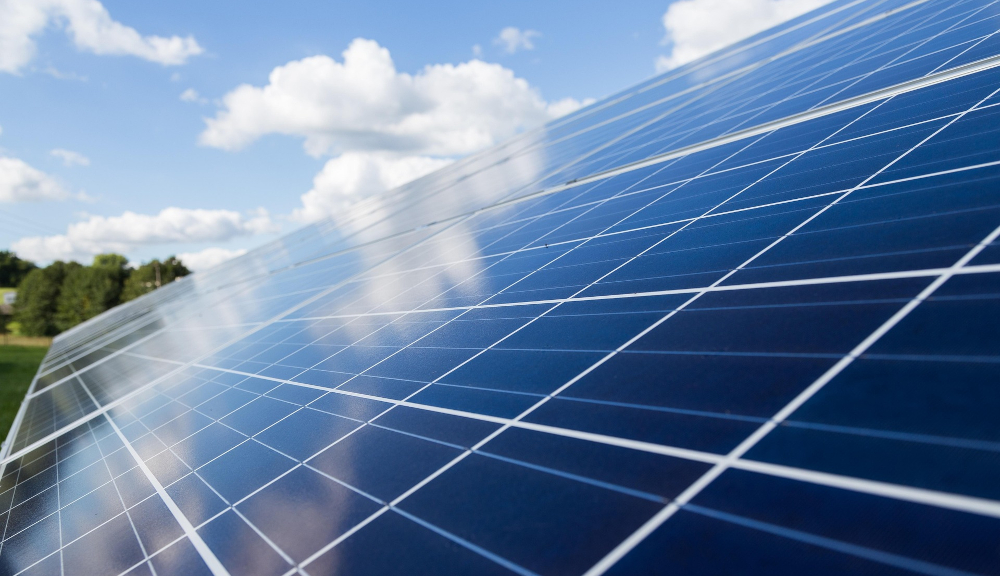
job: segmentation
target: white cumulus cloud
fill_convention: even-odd
[[[668,55],[658,57],[655,64],[659,73],[679,66],[747,37],[826,4],[830,0],[681,0],[671,4],[662,18],[666,33],[664,42],[671,47]]]
[[[247,249],[228,249],[217,247],[211,247],[200,251],[180,253],[177,256],[185,266],[195,272],[210,269],[228,260],[242,255],[246,253]]]
[[[9,203],[67,199],[70,195],[59,183],[50,176],[19,159],[0,156],[0,203]]]
[[[314,179],[313,188],[301,197],[303,207],[294,211],[293,218],[302,221],[314,221],[334,215],[359,199],[394,188],[434,171],[450,163],[451,159],[420,156],[406,156],[398,157],[390,154],[365,152],[349,152],[328,161]]]
[[[339,60],[323,55],[296,60],[273,69],[265,86],[240,85],[223,97],[216,116],[206,119],[206,127],[199,137],[200,144],[235,151],[268,134],[282,134],[303,138],[305,151],[312,156],[334,155],[315,178],[312,189],[302,196],[302,207],[291,215],[298,221],[313,221],[336,213],[357,200],[396,187],[448,164],[457,157],[477,151],[593,102],[569,98],[548,103],[534,87],[505,67],[475,59],[464,63],[428,65],[414,74],[398,72],[388,50],[374,41],[358,38],[352,41]]]
[[[343,53],[343,62],[321,55],[293,61],[273,69],[266,86],[241,85],[224,96],[221,111],[206,121],[207,125],[200,137],[201,144],[231,150],[242,148],[265,134],[286,134],[305,138],[305,150],[314,156],[364,150],[435,156],[454,156],[476,151],[527,128],[536,126],[552,118],[553,112],[537,90],[502,66],[475,60],[459,64],[429,65],[414,75],[398,72],[388,50],[371,40],[355,39]]]
[[[512,54],[520,50],[534,50],[533,38],[537,38],[541,36],[540,32],[533,30],[524,30],[514,27],[505,27],[500,32],[497,38],[494,39],[494,44],[501,46],[507,54]]]
[[[101,55],[131,55],[164,65],[179,65],[185,63],[187,59],[204,51],[192,36],[144,36],[134,29],[112,19],[106,8],[97,0],[1,0],[0,5],[0,72],[17,73],[33,59],[36,49],[35,38],[49,26],[63,27],[77,49]]]
[[[69,150],[56,148],[50,151],[50,155],[60,159],[66,167],[79,166],[89,166],[90,162],[89,158],[77,152]]]
[[[127,252],[140,246],[181,243],[223,242],[237,237],[276,232],[278,228],[265,210],[261,209],[247,215],[227,210],[188,209],[171,207],[153,215],[140,214],[128,211],[119,216],[90,216],[86,220],[69,225],[66,234],[23,238],[13,243],[12,249],[24,258],[41,261],[60,259],[88,261],[93,255],[105,252]]]

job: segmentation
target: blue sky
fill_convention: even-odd
[[[709,0],[606,2],[324,2],[289,0],[279,3],[192,2],[142,3],[108,0],[8,0],[0,5],[0,246],[42,263],[58,258],[88,262],[94,253],[114,249],[137,261],[179,253],[201,268],[336,211],[353,200],[393,186],[716,48],[820,4],[822,0]]]

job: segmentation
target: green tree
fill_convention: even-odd
[[[66,263],[57,261],[43,269],[37,268],[28,273],[18,286],[18,293],[15,305],[15,321],[19,323],[21,333],[31,336],[49,336],[57,334],[60,330],[57,326],[55,320],[58,302],[64,281],[68,274],[83,267],[75,262]]]
[[[123,303],[136,298],[155,289],[160,285],[164,285],[173,281],[177,278],[190,274],[190,270],[186,268],[182,262],[176,257],[172,256],[161,262],[156,259],[144,264],[132,271],[125,284],[121,297]]]
[[[95,257],[93,265],[72,270],[66,274],[58,299],[54,321],[56,326],[61,332],[93,317],[118,304],[125,283],[129,275],[128,262],[124,256],[113,254],[103,254]]]
[[[17,287],[31,271],[38,267],[33,263],[19,258],[12,252],[4,250],[0,250],[0,287]]]
[[[122,271],[128,271],[128,260],[125,256],[113,253],[107,253],[105,254],[100,254],[95,256],[93,262],[93,267],[98,267]]]

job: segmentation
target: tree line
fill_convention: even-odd
[[[90,267],[74,262],[57,261],[45,267],[39,267],[6,251],[0,251],[0,287],[17,287],[13,319],[19,333],[26,336],[53,336],[122,303],[129,301],[191,272],[180,260],[172,256],[162,261],[154,259],[133,269],[125,256],[117,254],[96,255]]]

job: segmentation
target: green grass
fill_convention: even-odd
[[[5,437],[9,431],[20,405],[37,370],[47,351],[47,347],[29,346],[0,346],[0,437]]]

